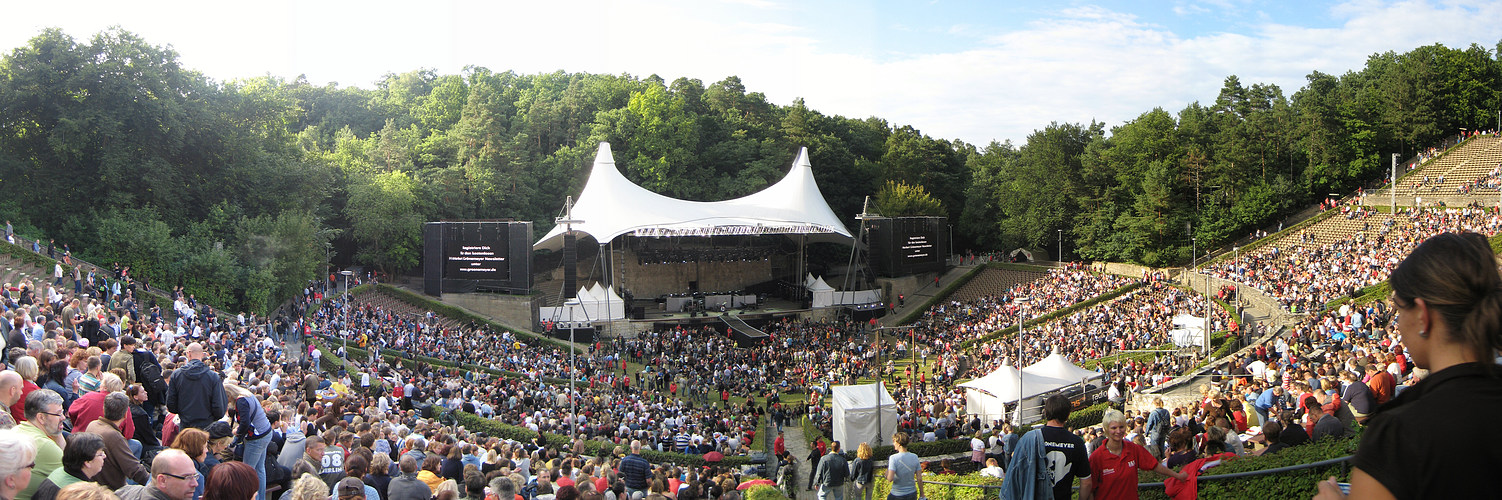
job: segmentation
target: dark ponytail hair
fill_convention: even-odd
[[[1422,298],[1450,332],[1451,340],[1464,346],[1472,356],[1495,375],[1495,353],[1502,344],[1502,276],[1499,276],[1497,259],[1486,237],[1474,232],[1442,233],[1423,242],[1395,269],[1389,279],[1398,305],[1405,308],[1412,307],[1415,298]]]

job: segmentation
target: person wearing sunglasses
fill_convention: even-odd
[[[151,470],[153,478],[149,486],[129,485],[116,491],[121,500],[194,500],[194,495],[198,485],[198,474],[192,459],[181,450],[173,448],[161,451],[153,460]]]
[[[0,430],[0,500],[13,500],[30,482],[31,470],[34,466],[34,460],[36,456],[36,448],[32,438],[13,428]]]

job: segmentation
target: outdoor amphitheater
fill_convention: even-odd
[[[774,188],[780,201],[801,196],[815,218],[755,234],[722,234],[746,250],[731,252],[657,240],[702,230],[673,226],[674,202],[638,194],[633,215],[670,229],[648,235],[603,224],[580,224],[585,246],[566,229],[536,241],[585,254],[538,271],[537,293],[500,296],[468,290],[429,294],[423,277],[383,280],[351,273],[314,283],[277,318],[235,317],[174,290],[158,289],[16,234],[0,258],[6,290],[7,341],[51,323],[15,312],[46,303],[85,317],[103,310],[86,289],[152,311],[120,331],[114,318],[69,324],[68,335],[11,343],[34,367],[98,369],[86,353],[127,333],[140,336],[165,371],[186,368],[187,340],[218,350],[222,367],[268,401],[267,412],[292,425],[270,461],[297,464],[302,451],[288,452],[292,437],[318,432],[351,456],[359,449],[426,449],[435,474],[447,474],[449,460],[481,459],[479,469],[504,470],[534,497],[558,491],[574,466],[609,492],[632,442],[673,481],[708,488],[726,478],[775,483],[787,497],[811,498],[816,467],[830,441],[874,447],[876,466],[884,469],[896,431],[911,435],[931,498],[995,497],[1008,487],[1000,470],[1016,464],[1016,436],[1045,424],[1044,400],[1064,395],[1071,410],[1064,427],[1093,449],[1104,445],[1103,414],[1124,411],[1129,439],[1152,447],[1158,402],[1171,427],[1202,436],[1152,450],[1167,459],[1215,456],[1220,466],[1197,471],[1200,497],[1307,495],[1326,476],[1348,477],[1370,403],[1346,400],[1350,367],[1381,366],[1365,382],[1379,403],[1421,380],[1398,342],[1386,277],[1419,243],[1438,233],[1472,231],[1498,241],[1502,137],[1488,133],[1459,136],[1403,163],[1396,185],[1364,190],[1309,208],[1251,238],[1208,250],[1194,267],[1154,268],[1107,262],[1061,262],[947,252],[932,270],[862,279],[835,267],[816,277],[804,251],[811,238],[850,237],[833,228],[803,156]],[[1318,435],[1302,409],[1307,395],[1341,423],[1334,436]],[[589,186],[578,201],[585,220],[603,221],[630,210],[590,203],[604,191]],[[594,176],[627,191],[603,145]],[[1143,472],[1139,493],[1150,498],[1166,495],[1161,475]],[[726,203],[720,228],[757,226]],[[137,441],[164,443],[145,420],[137,424]],[[30,374],[46,387],[62,386],[62,377]],[[272,480],[273,495],[294,486]],[[1263,397],[1275,387],[1292,397]],[[1209,448],[1204,435],[1226,436]],[[528,460],[532,473],[515,473]]]

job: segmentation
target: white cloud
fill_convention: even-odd
[[[1213,101],[1226,75],[1237,74],[1244,83],[1274,83],[1291,96],[1313,69],[1338,75],[1361,67],[1370,54],[1437,43],[1460,48],[1474,42],[1491,49],[1502,35],[1502,1],[1447,2],[1354,0],[1328,8],[1334,26],[1314,27],[1279,24],[1244,15],[1221,31],[1189,36],[1131,14],[1091,5],[1058,9],[1010,31],[997,31],[994,21],[978,14],[933,25],[896,15],[879,5],[855,4],[834,17],[814,4],[751,0],[696,2],[690,0],[506,2],[480,0],[295,2],[282,0],[251,5],[163,0],[127,3],[85,0],[75,3],[27,2],[0,21],[0,47],[18,47],[45,26],[57,26],[82,39],[116,22],[156,44],[173,44],[185,65],[221,80],[266,74],[369,87],[385,73],[430,68],[455,74],[468,64],[523,73],[564,71],[699,78],[708,84],[733,74],[780,105],[801,97],[821,112],[855,117],[880,116],[895,124],[910,124],[931,135],[984,145],[992,139],[1021,141],[1050,122],[1103,121],[1112,127],[1158,106],[1175,112],[1191,101]],[[1238,0],[1177,3],[1172,9],[1181,15],[1242,13],[1256,5]],[[919,35],[945,39],[949,49],[893,48],[887,37]]]

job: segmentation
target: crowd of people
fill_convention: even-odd
[[[1363,230],[1324,245],[1313,237],[1318,228],[1306,228],[1284,239],[1282,244],[1271,244],[1243,254],[1238,258],[1206,266],[1202,271],[1213,276],[1250,285],[1265,292],[1290,311],[1298,313],[1321,309],[1335,299],[1348,296],[1363,288],[1383,281],[1402,258],[1425,239],[1444,232],[1471,231],[1489,235],[1502,231],[1502,217],[1494,210],[1478,208],[1445,208],[1401,209],[1396,218],[1369,208],[1346,206],[1341,217],[1362,222]]]
[[[324,300],[311,315],[280,329],[265,318],[221,313],[174,289],[169,312],[140,301],[128,268],[83,272],[79,266],[74,290],[52,283],[28,281],[0,290],[4,340],[0,388],[0,499],[148,498],[177,500],[266,498],[366,500],[541,499],[731,498],[743,477],[733,468],[700,469],[645,463],[643,450],[694,454],[750,455],[769,421],[778,428],[807,414],[817,427],[830,428],[829,387],[879,375],[893,377],[902,430],[916,441],[969,438],[977,465],[989,458],[1015,468],[1017,454],[1045,448],[1059,436],[1029,439],[965,413],[965,396],[954,384],[1006,365],[1026,366],[1056,352],[1076,362],[1169,345],[1175,315],[1210,313],[1210,331],[1231,329],[1227,311],[1152,275],[1140,280],[1066,267],[992,296],[934,306],[909,330],[880,335],[863,322],[784,319],[765,326],[766,341],[739,347],[722,328],[681,326],[592,342],[575,352],[516,333],[480,325],[447,325],[433,314],[390,310],[349,297],[305,296],[308,305]],[[1395,299],[1323,310],[1324,304],[1400,272],[1421,243],[1463,230],[1495,235],[1502,227],[1497,212],[1475,208],[1417,209],[1392,217],[1349,206],[1341,216],[1365,223],[1364,231],[1321,245],[1309,231],[1206,269],[1209,274],[1262,289],[1292,311],[1310,312],[1288,332],[1228,362],[1192,405],[1108,414],[1102,428],[1065,431],[1079,440],[1085,471],[1094,489],[1117,492],[1127,480],[1113,476],[1140,449],[1152,459],[1134,466],[1182,481],[1200,459],[1273,453],[1368,424],[1380,429],[1371,439],[1392,439],[1412,412],[1392,414],[1387,408],[1434,394],[1424,383],[1445,368],[1476,365],[1495,353],[1498,322],[1479,325],[1420,312],[1443,307],[1502,308],[1494,292],[1463,304],[1442,303],[1422,270],[1407,286],[1394,283]],[[433,416],[444,410],[463,410],[513,426],[568,436],[567,449],[551,449],[539,439],[523,443],[440,424]],[[1112,382],[1138,389],[1159,385],[1194,368],[1188,359],[1167,354],[1129,360],[1109,368]],[[511,373],[503,376],[470,369],[325,351],[319,337]],[[1142,285],[1116,298],[1034,325],[1020,337],[1004,336],[961,349],[959,345],[1135,283]],[[856,464],[826,463],[832,444],[809,457],[821,487],[871,473]],[[1396,475],[1387,459],[1363,455],[1358,469]],[[1479,348],[1455,355],[1429,334]],[[616,451],[596,457],[583,452],[591,440]],[[1051,402],[1046,429],[1068,415]],[[1470,239],[1430,259],[1472,251]],[[1365,487],[1406,488],[1371,476]],[[784,405],[783,397],[806,393],[803,405]],[[895,359],[923,359],[898,371]]]

